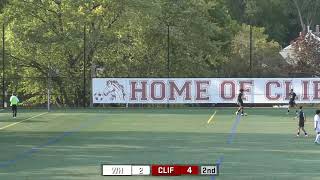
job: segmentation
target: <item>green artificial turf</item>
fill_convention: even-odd
[[[313,121],[314,109],[305,110],[308,120],[306,124],[306,130],[310,133],[309,137],[296,137],[297,120],[293,119],[294,113],[286,115],[286,109],[247,109],[248,117],[242,117],[234,133],[234,137],[230,140],[231,129],[235,122],[234,109],[191,109],[99,109],[54,111],[0,130],[0,179],[12,180],[16,179],[23,180],[51,179],[60,180],[77,179],[104,180],[134,180],[191,179],[210,180],[210,176],[152,177],[154,176],[111,177],[101,176],[101,164],[214,164],[219,158],[223,157],[220,169],[220,174],[215,180],[282,179],[303,179],[307,180],[320,179],[320,146],[313,143],[315,135],[313,128]],[[46,112],[41,110],[20,110],[17,119],[12,119],[9,110],[0,111],[0,128]],[[218,111],[211,123],[206,123],[214,111]]]

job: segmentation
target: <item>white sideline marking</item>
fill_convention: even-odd
[[[2,130],[15,125],[23,122],[29,120],[43,115],[49,113],[47,112],[37,115],[31,117],[20,121],[18,122],[13,123],[0,128],[0,130]]]

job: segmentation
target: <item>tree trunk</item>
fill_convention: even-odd
[[[295,5],[296,6],[299,17],[300,23],[302,30],[303,34],[307,33],[306,32],[306,30],[305,23],[303,21],[303,20],[300,8],[296,0],[293,0]]]

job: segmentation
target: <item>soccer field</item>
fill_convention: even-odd
[[[303,179],[307,180],[320,179],[319,165],[320,161],[320,146],[313,143],[314,139],[313,122],[314,109],[305,109],[307,117],[306,130],[310,133],[309,137],[296,137],[297,123],[293,112],[286,116],[286,109],[247,109],[248,117],[242,117],[238,123],[234,114],[234,109],[195,109],[104,109],[55,111],[48,113],[40,110],[34,111],[20,110],[17,119],[12,119],[9,110],[0,111],[0,179],[13,180],[57,179],[116,180],[126,179],[131,180],[190,179],[210,180],[211,176],[149,177],[101,177],[101,164],[213,164],[221,160],[220,173],[215,179],[219,180],[278,179]],[[207,124],[208,119],[216,110],[217,112],[211,123]]]

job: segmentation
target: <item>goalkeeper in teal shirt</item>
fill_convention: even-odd
[[[11,107],[12,107],[13,118],[16,118],[17,114],[17,106],[19,102],[19,100],[13,93],[12,96],[10,98]]]

